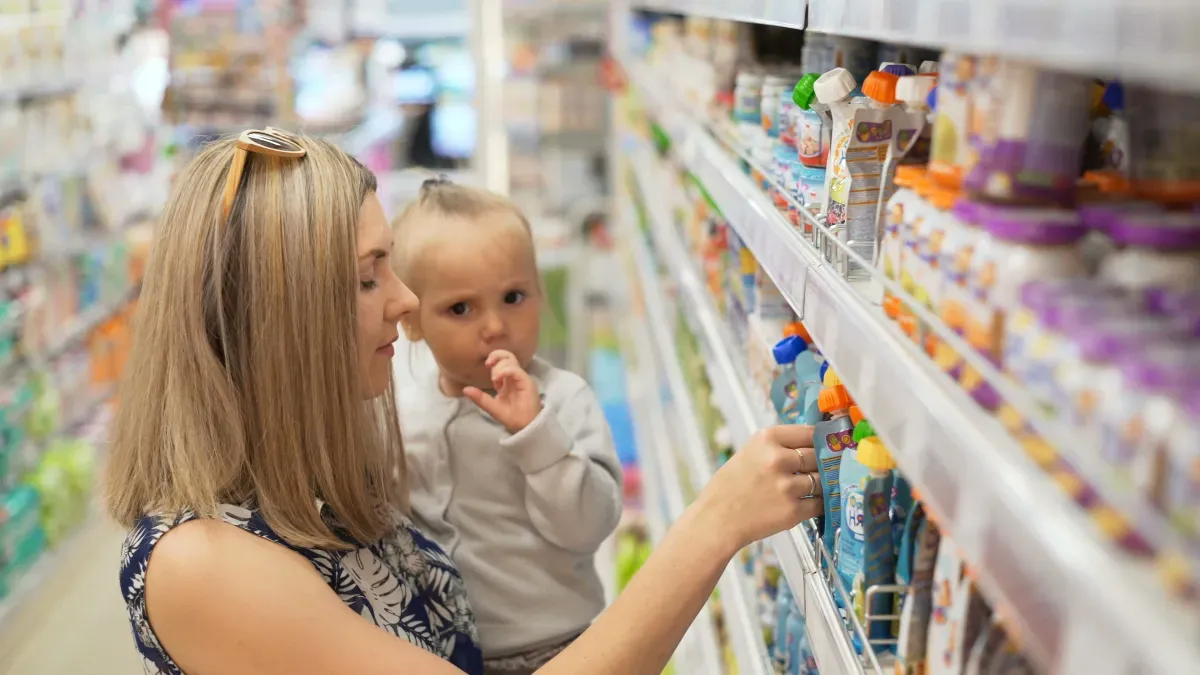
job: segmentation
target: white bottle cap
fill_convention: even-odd
[[[827,105],[846,98],[857,88],[857,82],[851,73],[844,68],[839,67],[822,74],[814,84],[813,89],[818,101]]]
[[[940,65],[938,61],[926,60],[920,66],[918,72],[921,74],[934,74],[940,72]]]
[[[924,106],[931,91],[936,87],[937,79],[928,75],[902,76],[896,86],[896,99],[908,105]]]

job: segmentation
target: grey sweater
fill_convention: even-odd
[[[506,656],[560,641],[584,630],[604,607],[604,592],[593,562],[596,550],[616,527],[622,506],[621,475],[612,437],[598,400],[583,379],[536,358],[529,370],[543,397],[543,410],[528,427],[512,435],[465,398],[450,398],[439,392],[436,373],[417,377],[415,392],[401,397],[401,418],[409,470],[412,506],[416,522],[449,553],[464,575],[468,599],[474,611],[485,657]]]

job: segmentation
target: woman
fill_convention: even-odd
[[[470,612],[454,564],[406,518],[406,477],[392,391],[390,363],[399,320],[417,307],[415,298],[390,269],[391,234],[375,191],[374,177],[354,160],[324,141],[267,129],[209,145],[180,176],[165,212],[145,278],[135,344],[121,394],[107,475],[109,510],[131,530],[123,552],[122,587],[146,670],[153,673],[480,673],[482,667]],[[819,490],[810,428],[794,426],[764,430],[718,472],[621,596],[575,643],[538,672],[552,673],[660,673],[737,549],[817,514],[821,500],[803,498]]]

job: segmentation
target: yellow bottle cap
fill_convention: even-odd
[[[878,436],[871,436],[861,440],[857,446],[858,461],[872,471],[889,471],[896,468],[896,463],[885,445]]]

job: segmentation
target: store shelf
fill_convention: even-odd
[[[782,26],[799,29],[804,28],[806,4],[803,0],[638,0],[633,3],[638,8],[662,12],[701,16],[745,22]]]
[[[677,158],[703,183],[718,207],[806,323],[817,344],[892,449],[901,468],[939,519],[939,524],[970,561],[978,583],[1044,668],[1060,673],[1169,672],[1200,661],[1193,618],[1167,596],[1146,565],[1129,557],[1101,538],[1094,526],[1030,459],[996,420],[982,411],[889,322],[871,300],[873,290],[852,285],[797,232],[741,170],[737,161],[715,141],[706,125],[675,105],[668,82],[640,64],[627,61],[631,84],[671,138]],[[812,560],[791,561],[813,576]]]
[[[634,7],[652,10],[790,27],[894,43],[905,43],[1024,59],[1051,67],[1193,90],[1200,90],[1200,71],[1191,66],[1200,58],[1200,43],[1193,38],[1200,32],[1200,4],[1183,0],[807,0],[661,0],[635,0]]]
[[[630,333],[627,342],[631,348],[633,369],[629,372],[630,399],[639,450],[639,462],[642,467],[647,527],[652,543],[656,546],[662,541],[671,523],[682,512],[684,505],[678,469],[669,451],[673,446],[668,429],[656,372],[653,341],[645,324],[640,322]],[[674,656],[678,672],[700,675],[721,675],[721,654],[711,614],[706,605],[683,638]]]
[[[655,347],[640,354],[656,354],[662,377],[659,381],[669,397],[675,423],[672,427],[679,434],[674,444],[660,442],[654,446],[659,467],[667,467],[663,473],[673,473],[675,477],[663,480],[678,490],[684,479],[679,476],[673,455],[663,451],[676,446],[681,449],[689,484],[696,492],[708,482],[714,470],[707,454],[708,444],[704,438],[682,370],[668,321],[673,314],[668,312],[663,292],[650,253],[641,237],[634,234],[632,227],[626,228],[632,243],[638,278],[645,303],[645,320],[637,330],[648,333],[644,339]],[[768,675],[771,671],[757,614],[752,605],[753,595],[747,587],[747,581],[738,563],[734,562],[727,567],[719,582],[718,589],[722,597],[726,623],[739,668],[739,675]],[[644,356],[639,356],[639,362],[644,362]]]
[[[755,405],[747,384],[748,378],[737,365],[736,351],[697,273],[684,244],[660,202],[647,198],[646,207],[656,250],[680,288],[680,300],[687,309],[686,314],[704,353],[704,361],[717,405],[725,419],[735,446],[741,447],[755,431],[774,422],[775,416],[772,411]],[[817,557],[809,538],[800,527],[775,536],[770,541],[780,562],[797,604],[806,618],[811,646],[821,672],[826,675],[864,673],[865,667],[856,654],[833,600],[833,594],[818,570]],[[648,150],[634,150],[632,166],[642,195],[658,195],[667,193],[656,178]],[[882,672],[874,662],[869,672]]]

